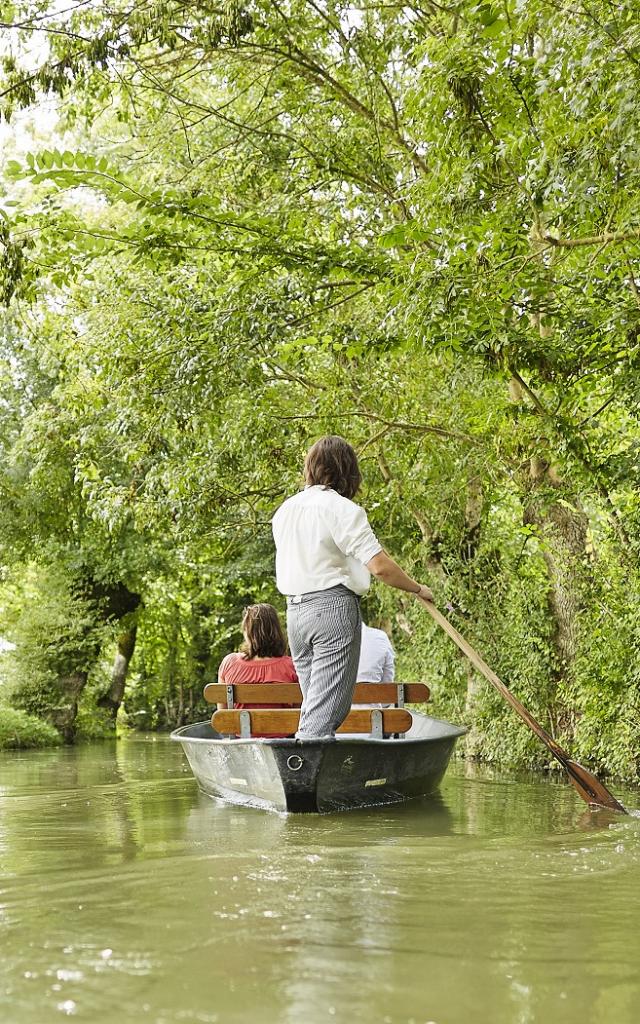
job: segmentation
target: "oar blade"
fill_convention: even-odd
[[[609,791],[602,782],[581,765],[571,759],[561,760],[574,787],[585,802],[592,806],[604,807],[624,814],[628,813],[624,807]]]

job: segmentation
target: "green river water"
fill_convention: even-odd
[[[66,1016],[99,1024],[234,1024],[238,1022],[409,1024],[637,1024],[640,1018],[640,818],[590,813],[568,786],[540,777],[513,776],[456,762],[450,768],[439,798],[394,808],[321,816],[284,816],[221,805],[199,794],[179,746],[162,737],[140,737],[70,749],[0,755],[0,1021],[4,1024],[53,1024]],[[640,806],[640,793],[615,789],[631,808]]]

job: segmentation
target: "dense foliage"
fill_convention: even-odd
[[[21,710],[3,706],[0,710],[0,750],[53,746],[61,742],[60,734],[49,724],[36,716],[32,716]]]
[[[297,486],[304,448],[322,431],[339,432],[354,441],[366,470],[362,501],[383,543],[418,577],[431,581],[439,602],[552,733],[600,770],[636,777],[640,720],[638,568],[638,363],[640,358],[638,4],[586,0],[581,6],[532,0],[426,6],[303,0],[211,3],[167,1],[132,4],[5,3],[8,36],[0,101],[15,124],[46,98],[56,124],[35,126],[28,153],[16,135],[3,169],[7,192],[0,224],[1,280],[5,303],[0,411],[4,633],[17,643],[6,687],[14,704],[53,722],[66,738],[110,727],[123,698],[129,722],[158,728],[200,713],[200,685],[237,638],[238,613],[247,600],[275,599],[269,518],[279,501]],[[474,723],[468,750],[488,758],[544,764],[546,755],[409,599],[374,586],[366,614],[392,631],[403,675],[431,681],[437,710]]]

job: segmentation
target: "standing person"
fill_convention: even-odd
[[[241,628],[245,639],[240,651],[228,654],[221,662],[218,671],[218,682],[225,684],[256,683],[294,683],[299,681],[292,658],[287,654],[287,645],[277,611],[272,605],[262,603],[248,606],[244,610]],[[290,705],[278,705],[234,703],[236,709],[283,707]],[[277,734],[254,734],[265,736],[274,736]]]
[[[352,500],[360,487],[361,476],[355,451],[342,437],[326,436],[317,441],[308,452],[304,464],[305,489],[285,501],[276,512],[272,522],[276,551],[276,576],[278,589],[287,597],[287,621],[290,646],[303,694],[303,698],[297,739],[332,738],[349,711],[356,681],[361,639],[360,597],[368,589],[371,574],[388,585],[433,600],[430,589],[407,575],[384,550],[371,529],[365,511]]]

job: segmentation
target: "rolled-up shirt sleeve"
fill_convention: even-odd
[[[359,506],[351,502],[346,503],[334,517],[331,529],[333,539],[336,545],[344,554],[357,560],[365,565],[377,554],[382,551],[382,546],[376,537],[370,525],[365,511]]]

